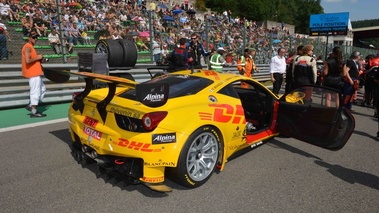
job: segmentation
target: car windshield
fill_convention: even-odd
[[[182,75],[166,75],[168,76],[163,76],[155,78],[140,84],[143,85],[154,83],[167,83],[169,86],[169,98],[173,98],[195,94],[213,83],[213,81],[208,79],[194,76]],[[135,89],[130,89],[119,95],[119,96],[124,98],[136,100],[136,93]]]

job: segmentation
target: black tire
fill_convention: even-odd
[[[137,48],[134,42],[130,40],[123,39],[119,39],[118,41],[123,49],[122,67],[133,67],[136,65],[137,61],[138,54],[137,53]]]
[[[168,178],[184,186],[191,188],[195,188],[200,186],[206,182],[210,178],[214,171],[218,163],[218,159],[220,154],[221,140],[221,134],[214,128],[209,126],[205,126],[198,129],[193,133],[191,135],[186,142],[186,143],[181,151],[177,167],[175,168],[168,168]]]
[[[108,62],[108,66],[111,67],[121,67],[123,60],[122,61],[123,53],[123,48],[117,40],[107,39],[103,40],[99,40],[96,46],[95,52],[98,53],[105,53],[107,54]]]

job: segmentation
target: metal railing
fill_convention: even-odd
[[[0,69],[0,109],[23,107],[29,103],[29,87],[28,80],[22,76],[21,65],[13,64],[9,65],[3,65]],[[43,77],[43,80],[46,86],[47,91],[43,101],[44,104],[64,103],[71,101],[73,93],[82,91],[85,87],[85,83],[77,77],[72,76],[68,82],[64,83],[54,83]],[[149,67],[154,67],[158,68],[160,67],[150,64],[146,65],[137,65],[134,69],[118,71],[116,73],[128,73],[132,75],[137,82],[143,82],[152,79],[147,69]],[[270,81],[269,69],[268,65],[261,64],[257,65],[260,73],[255,73],[253,78],[261,82]],[[67,70],[78,70],[78,64],[45,64],[45,68],[53,68]],[[235,67],[227,67],[223,70],[231,72],[238,73],[237,68]],[[157,69],[151,70],[152,74],[163,70],[163,67],[162,70]],[[111,73],[115,71],[110,71]]]

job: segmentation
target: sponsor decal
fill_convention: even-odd
[[[153,134],[152,137],[152,144],[157,144],[168,143],[172,143],[176,142],[176,133],[166,133],[164,134]]]
[[[251,148],[253,148],[262,144],[263,144],[263,141],[259,141],[251,145]]]
[[[90,117],[86,116],[83,121],[83,125],[84,124],[91,127],[95,128],[98,123],[98,120],[94,119]]]
[[[206,70],[208,71],[204,71],[204,74],[207,76],[213,76],[216,80],[220,80],[218,73],[218,72],[211,70]]]
[[[176,164],[173,162],[164,162],[158,161],[160,162],[145,162],[144,165],[147,166],[172,166],[172,167]]]
[[[158,102],[164,100],[164,94],[160,94],[157,93],[153,94],[147,94],[143,100],[143,101]]]
[[[208,105],[210,106],[208,107],[214,108],[214,109],[213,113],[203,112],[199,112],[199,116],[201,120],[210,120],[215,122],[226,123],[240,124],[244,124],[246,123],[245,119],[244,112],[242,105],[238,105],[234,106],[227,104],[216,104],[212,103]]]
[[[150,152],[161,152],[162,149],[160,148],[150,148],[151,144],[149,144],[141,142],[130,141],[126,139],[121,138],[120,137],[118,141],[114,141],[113,144],[130,149],[137,150],[135,151]]]
[[[87,135],[98,140],[100,140],[102,135],[102,133],[86,126],[84,126],[83,132]]]
[[[233,132],[232,140],[236,139],[237,138],[243,137],[243,131],[241,130],[235,130],[237,131]]]
[[[136,118],[140,118],[141,114],[140,112],[131,110],[127,110],[115,107],[111,107],[110,110],[111,113],[113,113],[129,117]]]
[[[164,180],[164,176],[159,177],[153,178],[145,177],[141,178],[144,180],[142,181],[153,183],[163,182]]]

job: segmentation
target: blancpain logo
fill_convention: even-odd
[[[155,135],[154,133],[153,138],[153,139],[152,143],[154,144],[165,143],[169,143],[176,142],[176,134],[174,133],[168,133],[166,134],[159,134]]]
[[[153,102],[162,101],[160,100],[164,99],[164,94],[160,94],[156,93],[157,94],[148,94],[143,100],[143,101],[147,100]]]

